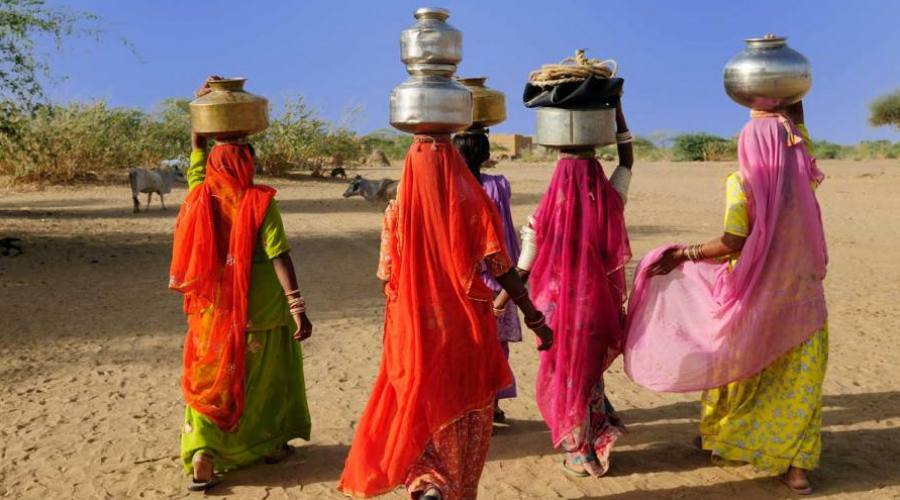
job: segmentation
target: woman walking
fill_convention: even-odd
[[[504,175],[491,175],[482,173],[481,168],[491,158],[490,145],[486,129],[479,128],[468,130],[453,137],[453,144],[458,149],[470,171],[482,187],[498,211],[503,229],[503,243],[509,257],[514,262],[518,260],[520,253],[519,243],[512,219],[511,206],[511,185]],[[507,308],[496,318],[498,338],[505,357],[509,360],[509,342],[522,342],[522,334],[517,308],[512,306]],[[499,400],[515,398],[517,393],[514,375],[512,385],[497,392],[494,405],[493,420],[497,423],[505,422],[506,418],[505,412],[499,407]],[[503,288],[485,266],[480,277],[496,296]]]
[[[503,229],[495,209],[447,136],[416,136],[406,158],[396,202],[389,205],[384,218],[381,261],[378,276],[385,281],[386,301],[382,361],[368,405],[360,420],[338,488],[347,495],[367,497],[386,493],[402,484],[414,499],[474,500],[491,437],[493,400],[497,391],[509,386],[512,380],[497,338],[496,325],[491,309],[492,292],[479,278],[482,262],[504,288],[509,290],[546,349],[552,344],[552,335],[541,314],[533,306],[503,247]]]
[[[624,337],[625,265],[631,256],[624,218],[624,205],[633,162],[631,136],[620,105],[616,112],[619,165],[611,180],[607,179],[593,150],[562,150],[547,191],[523,232],[523,248],[518,267],[522,276],[530,276],[534,304],[547,313],[547,321],[555,333],[554,348],[541,353],[536,392],[539,409],[550,430],[554,447],[564,450],[563,472],[576,477],[602,477],[609,469],[609,453],[624,428],[605,395],[604,372],[621,351]],[[502,292],[496,301],[497,310],[502,310],[508,296]]]
[[[254,160],[252,147],[241,140],[218,142],[207,157],[205,138],[194,134],[190,168],[186,172],[190,191],[182,206],[175,229],[169,288],[183,293],[188,330],[184,345],[182,389],[187,404],[181,442],[181,457],[186,471],[192,475],[189,490],[206,490],[221,480],[215,471],[225,471],[263,459],[272,462],[285,458],[291,451],[288,441],[295,438],[310,439],[310,419],[306,399],[300,343],[313,332],[298,285],[284,228],[272,188],[253,184]],[[205,86],[198,91],[198,97],[210,90]]]
[[[797,494],[812,493],[806,472],[817,467],[821,448],[822,385],[828,357],[827,315],[823,285],[827,260],[826,244],[815,189],[824,177],[807,151],[808,136],[803,125],[803,104],[798,103],[782,114],[753,111],[738,140],[739,169],[726,180],[726,207],[724,235],[701,245],[667,247],[650,253],[636,275],[635,291],[630,305],[626,370],[635,381],[656,390],[682,392],[707,389],[703,395],[699,445],[719,463],[748,463],[760,470],[780,475],[783,482]]]

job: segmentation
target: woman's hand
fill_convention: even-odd
[[[220,76],[216,75],[210,75],[204,82],[202,86],[198,88],[195,92],[195,97],[198,98],[203,96],[207,94],[212,91],[209,85],[210,81],[220,80],[224,79]]]
[[[294,340],[301,342],[311,337],[313,328],[312,324],[305,312],[294,315],[294,318],[297,328],[293,336]]]
[[[654,276],[667,274],[682,264],[686,260],[682,248],[673,248],[664,252],[658,260],[647,268],[647,272],[652,277]]]
[[[554,333],[550,327],[546,323],[541,326],[534,329],[533,332],[537,335],[541,342],[541,343],[538,347],[538,351],[544,351],[548,350],[553,347],[554,337]]]

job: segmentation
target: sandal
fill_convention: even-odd
[[[206,491],[217,485],[221,483],[223,479],[221,475],[215,474],[207,481],[199,481],[192,476],[189,482],[187,487],[188,491],[193,492],[201,492]]]
[[[280,463],[288,458],[293,455],[294,451],[293,447],[286,443],[281,446],[281,448],[270,454],[264,456],[263,459],[265,464],[272,465]]]
[[[222,476],[214,473],[214,471],[209,479],[201,481],[196,478],[194,474],[199,465],[199,463],[208,460],[212,461],[213,457],[205,453],[199,451],[193,456],[192,463],[194,469],[187,487],[188,491],[193,492],[200,492],[208,490],[213,487],[222,482]]]
[[[581,478],[589,477],[590,473],[583,469],[579,470],[573,469],[569,466],[566,460],[561,463],[561,467],[564,473],[570,477]]]

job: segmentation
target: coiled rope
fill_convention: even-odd
[[[584,81],[591,76],[602,78],[611,78],[617,74],[617,63],[614,59],[600,60],[587,58],[583,49],[578,49],[574,57],[569,57],[556,64],[545,64],[539,69],[531,72],[529,76],[529,82],[533,85],[540,87],[555,86],[564,83]]]

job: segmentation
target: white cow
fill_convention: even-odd
[[[153,193],[158,193],[163,210],[165,210],[164,195],[171,192],[173,181],[177,180],[181,182],[185,181],[184,175],[181,168],[183,161],[179,160],[165,160],[160,167],[155,169],[135,168],[130,169],[128,173],[134,207],[133,213],[140,213],[140,204],[138,198],[139,193],[147,193],[147,211],[150,204]]]

